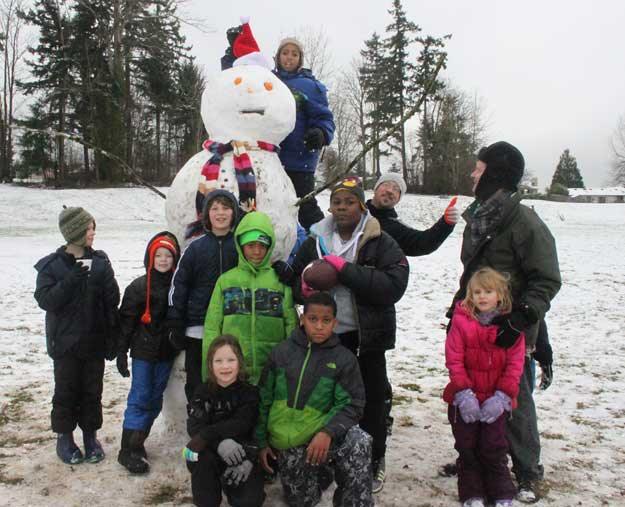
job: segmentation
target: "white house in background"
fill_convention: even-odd
[[[568,188],[570,200],[576,202],[603,203],[625,203],[625,187],[602,187],[598,188]]]

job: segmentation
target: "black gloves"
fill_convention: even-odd
[[[495,343],[498,346],[506,349],[512,347],[516,342],[519,336],[528,325],[527,319],[521,311],[514,310],[508,314],[501,315],[493,319],[492,324],[495,324],[499,326]]]
[[[181,351],[187,349],[187,339],[185,333],[185,327],[176,322],[166,322],[165,325],[168,330],[168,339],[172,347],[177,351]]]
[[[291,286],[294,272],[291,266],[287,263],[283,261],[278,260],[272,264],[272,268],[276,273],[281,283]]]
[[[243,29],[242,25],[238,25],[238,26],[228,28],[226,32],[226,36],[230,47],[233,45],[236,39]]]
[[[541,372],[542,372],[541,377],[541,381],[539,387],[542,390],[546,390],[552,384],[553,378],[553,368],[551,364],[540,364]]]
[[[319,128],[314,127],[307,130],[303,138],[304,143],[307,149],[311,151],[321,149],[325,144],[325,137],[323,131]]]
[[[69,284],[74,285],[87,278],[89,273],[89,268],[81,263],[76,262],[72,267],[65,277],[65,279]]]
[[[122,377],[126,378],[130,376],[130,373],[128,369],[128,360],[126,352],[120,352],[117,356],[116,363],[118,371]]]

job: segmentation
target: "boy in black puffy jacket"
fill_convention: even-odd
[[[115,350],[113,339],[117,333],[119,290],[110,262],[105,252],[92,249],[95,233],[95,219],[81,207],[64,207],[59,216],[59,228],[67,243],[37,262],[35,268],[38,272],[34,296],[39,306],[46,311],[46,334],[47,350],[54,363],[54,395],[52,401],[51,423],[53,431],[58,434],[56,450],[59,457],[66,464],[77,464],[84,461],[93,463],[101,461],[106,456],[95,434],[102,425],[102,410],[101,399],[103,387],[104,359],[113,359]],[[85,455],[73,440],[73,432],[77,425],[82,429]]]
[[[154,421],[161,411],[164,393],[177,351],[169,343],[165,322],[168,306],[168,294],[173,273],[180,254],[180,250],[175,235],[165,231],[156,235],[148,242],[144,259],[146,274],[137,278],[126,288],[120,309],[121,334],[118,346],[117,369],[124,378],[130,376],[127,354],[129,349],[132,359],[132,382],[124,417],[122,437],[118,460],[131,473],[147,473],[149,469],[144,444]]]

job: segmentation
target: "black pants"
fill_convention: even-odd
[[[313,198],[300,205],[298,213],[298,222],[308,231],[311,225],[318,222],[324,218],[324,214],[319,207],[316,199]],[[315,187],[314,173],[307,172],[286,171],[293,184],[298,198],[302,197],[313,191]]]
[[[191,337],[187,337],[187,347],[185,353],[185,369],[186,373],[185,394],[188,402],[190,402],[195,390],[198,385],[202,383],[202,378],[201,374],[202,370],[202,344],[203,340]]]
[[[372,436],[373,440],[372,447],[372,460],[376,461],[385,456],[387,431],[386,426],[386,417],[388,413],[386,400],[388,396],[389,385],[387,377],[385,351],[372,351],[363,353],[358,356],[359,365],[364,384],[366,399],[363,416],[359,424],[362,429]],[[359,341],[358,332],[354,331],[338,335],[342,344],[351,351],[356,353]]]
[[[103,387],[104,359],[83,359],[69,352],[61,358],[54,360],[54,379],[55,383],[52,404],[51,420],[52,430],[56,433],[68,433],[74,431],[77,425],[84,431],[90,432],[98,430],[102,425],[102,407],[101,402]]]
[[[260,468],[257,463],[246,481],[236,486],[228,485],[224,480],[222,483],[222,475],[225,470],[226,465],[213,450],[207,450],[200,453],[199,461],[195,463],[188,462],[187,465],[191,475],[192,492],[194,504],[200,507],[213,507],[221,505],[222,491],[226,494],[229,504],[233,507],[256,507],[262,505],[265,497],[263,476]]]

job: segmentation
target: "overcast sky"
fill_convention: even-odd
[[[485,101],[489,143],[503,139],[516,145],[524,154],[527,168],[538,176],[541,188],[549,184],[560,154],[567,147],[576,158],[587,187],[606,183],[611,157],[610,140],[619,116],[625,114],[625,1],[619,0],[527,0],[523,2],[443,0],[431,1],[404,0],[404,7],[410,20],[420,25],[424,33],[438,36],[451,33],[453,38],[448,42],[449,62],[444,75],[458,88],[471,94],[475,93]],[[324,30],[332,49],[333,64],[344,67],[364,46],[364,41],[375,31],[382,34],[389,21],[390,0],[309,0],[302,2],[280,0],[220,1],[217,6],[205,0],[187,0],[180,10],[189,19],[202,20],[208,34],[187,25],[183,28],[199,64],[208,72],[219,71],[218,61],[224,50],[226,28],[238,24],[240,15],[250,15],[252,29],[263,52],[272,55],[280,39],[304,26]]]

